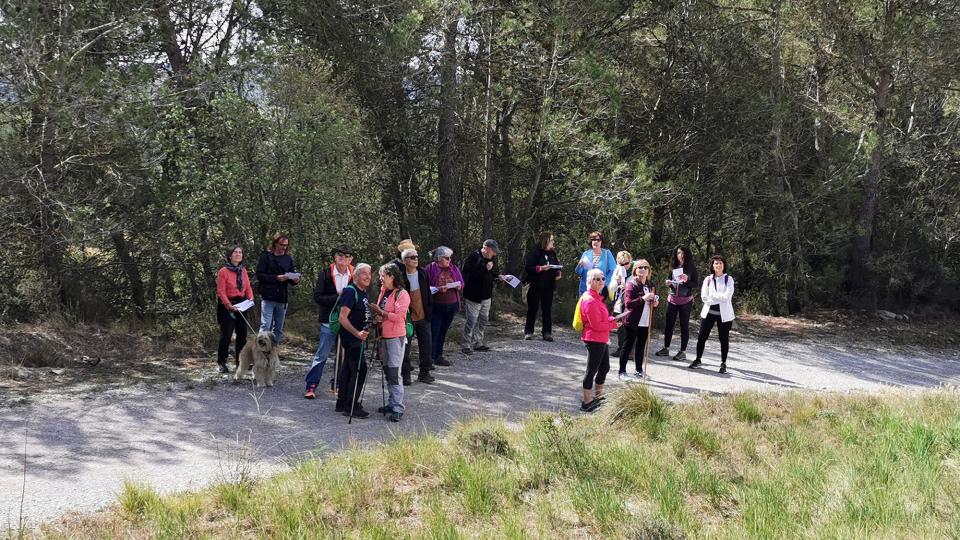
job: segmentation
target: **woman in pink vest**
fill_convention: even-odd
[[[369,306],[381,324],[380,333],[381,357],[386,375],[389,396],[388,403],[377,410],[382,414],[387,414],[390,421],[399,422],[405,409],[403,404],[404,390],[400,377],[405,345],[407,337],[406,328],[406,318],[410,303],[410,296],[403,286],[403,273],[395,263],[389,263],[378,268],[381,285],[381,291],[377,303]]]
[[[608,347],[609,333],[620,325],[614,318],[610,316],[601,293],[605,286],[605,276],[603,270],[595,268],[588,271],[586,276],[587,284],[586,292],[580,303],[581,317],[584,325],[581,338],[588,350],[588,360],[586,373],[583,382],[583,396],[581,406],[581,411],[592,411],[600,404],[605,377],[609,370],[609,352]]]

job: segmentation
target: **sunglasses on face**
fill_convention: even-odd
[[[594,281],[598,281],[602,282],[606,280],[605,279],[604,277],[598,277],[594,278]]]
[[[417,260],[418,259],[418,255],[413,255],[405,257],[405,259]]]
[[[594,237],[590,239],[591,242],[598,241],[602,241],[602,238]]]
[[[648,270],[651,268],[648,266],[644,266],[642,265],[637,268],[641,269]]]
[[[350,254],[340,253],[339,252],[335,254],[336,256],[341,257],[351,258],[354,256]]]

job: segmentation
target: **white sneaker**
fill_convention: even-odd
[[[627,373],[619,373],[617,378],[621,381],[626,382],[630,382],[632,381],[630,377]]]
[[[643,373],[641,372],[636,372],[631,376],[636,380],[643,380]]]

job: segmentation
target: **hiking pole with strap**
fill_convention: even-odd
[[[643,382],[646,383],[648,376],[648,364],[650,343],[652,340],[652,335],[654,327],[655,304],[656,298],[655,287],[653,287],[654,298],[654,302],[650,302],[650,312],[648,322],[648,333],[644,350],[644,354],[642,366],[643,374]]]
[[[363,357],[365,350],[366,340],[360,344],[360,353],[355,376],[355,383],[352,395],[350,397],[351,403],[348,424],[352,424],[352,420],[354,412],[354,407],[357,400],[357,389],[359,384],[360,372],[360,363],[363,362]]]
[[[341,369],[342,351],[339,333],[338,334],[335,346],[336,347],[335,358],[335,374],[330,384],[331,393],[336,397],[338,393],[338,382],[339,370]]]

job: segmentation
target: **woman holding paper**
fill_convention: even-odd
[[[643,378],[643,370],[642,366],[647,344],[653,309],[659,306],[659,298],[652,280],[652,270],[649,263],[646,259],[640,259],[633,265],[633,276],[627,282],[623,296],[624,322],[622,326],[625,332],[625,343],[620,358],[618,376],[621,381],[631,381],[631,377],[627,375],[627,365],[632,347],[634,350],[634,356],[636,367],[633,378],[639,380]]]
[[[665,283],[670,289],[666,314],[666,320],[664,332],[664,347],[656,352],[656,356],[669,356],[669,349],[673,334],[673,328],[679,316],[680,322],[681,346],[679,351],[672,359],[680,362],[686,360],[685,351],[687,347],[689,338],[689,320],[695,293],[695,284],[698,279],[697,271],[690,250],[686,246],[678,245],[674,251],[671,267],[672,273]]]
[[[616,264],[613,254],[607,249],[602,247],[603,241],[603,237],[600,232],[594,231],[589,236],[590,248],[583,252],[577,265],[574,270],[580,280],[579,291],[580,297],[587,290],[588,284],[585,277],[588,272],[593,269],[599,269],[603,272],[606,284],[611,282]],[[607,298],[607,288],[605,285],[600,293],[602,297]]]
[[[425,269],[428,274],[432,296],[431,336],[432,342],[431,353],[433,365],[450,366],[451,362],[443,357],[443,347],[447,332],[460,306],[460,299],[463,283],[463,278],[458,267],[451,263],[453,251],[445,246],[439,246],[434,250],[433,255],[435,260]]]
[[[231,337],[236,333],[235,366],[238,365],[238,356],[245,344],[247,332],[247,324],[234,305],[247,300],[253,301],[253,292],[248,273],[242,265],[243,257],[243,247],[236,245],[226,251],[226,263],[217,273],[217,320],[221,330],[217,361],[220,373],[229,373],[226,363]]]
[[[550,230],[540,233],[536,246],[528,252],[525,261],[526,282],[530,285],[527,294],[527,312],[524,334],[524,339],[528,340],[532,338],[538,310],[542,313],[542,337],[544,341],[553,341],[552,334],[552,303],[557,280],[562,276],[560,264],[554,249],[555,240],[554,235]]]

